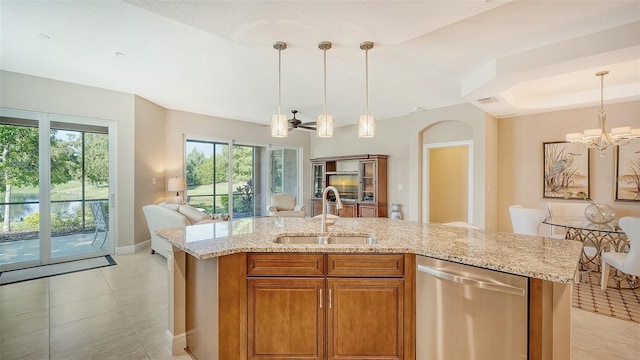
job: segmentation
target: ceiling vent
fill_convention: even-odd
[[[487,98],[483,98],[476,100],[481,104],[489,104],[494,103],[498,101],[496,98],[492,97],[485,97]]]

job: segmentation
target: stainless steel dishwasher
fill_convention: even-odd
[[[422,360],[441,359],[526,359],[528,351],[528,278],[417,255],[416,290],[416,359]]]

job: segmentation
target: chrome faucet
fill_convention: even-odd
[[[332,190],[336,198],[336,209],[338,210],[343,208],[343,207],[338,190],[333,186],[328,186],[323,190],[322,199],[322,209],[321,228],[321,232],[327,232],[326,212],[327,210],[327,194],[329,190]]]

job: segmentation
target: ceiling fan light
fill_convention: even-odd
[[[358,136],[361,138],[371,138],[375,136],[375,117],[372,115],[362,115],[359,117],[358,128]]]
[[[271,122],[271,137],[288,137],[288,120],[286,115],[282,114],[273,114]]]
[[[325,137],[325,138],[333,136],[334,126],[333,116],[328,114],[323,114],[318,116],[316,125],[317,129],[317,137]]]

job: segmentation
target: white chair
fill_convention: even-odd
[[[514,233],[528,235],[540,235],[539,230],[540,226],[547,216],[544,210],[532,208],[525,208],[520,205],[513,205],[509,207],[509,211]]]
[[[92,246],[96,242],[99,231],[104,231],[104,236],[100,248],[102,248],[107,240],[109,228],[108,227],[109,222],[108,218],[108,214],[105,209],[103,202],[97,201],[93,201],[95,202],[90,202],[90,206],[94,220],[95,226],[95,231],[94,238],[91,244]]]
[[[287,217],[306,217],[306,205],[302,204],[296,204],[296,196],[286,193],[276,193],[271,196],[271,202],[269,208],[268,208],[270,216]]]
[[[609,275],[610,267],[611,266],[627,274],[631,275],[640,276],[640,217],[632,217],[628,216],[620,219],[618,224],[628,237],[630,244],[628,253],[610,252],[604,252],[601,257],[602,263],[601,290],[606,290]]]

